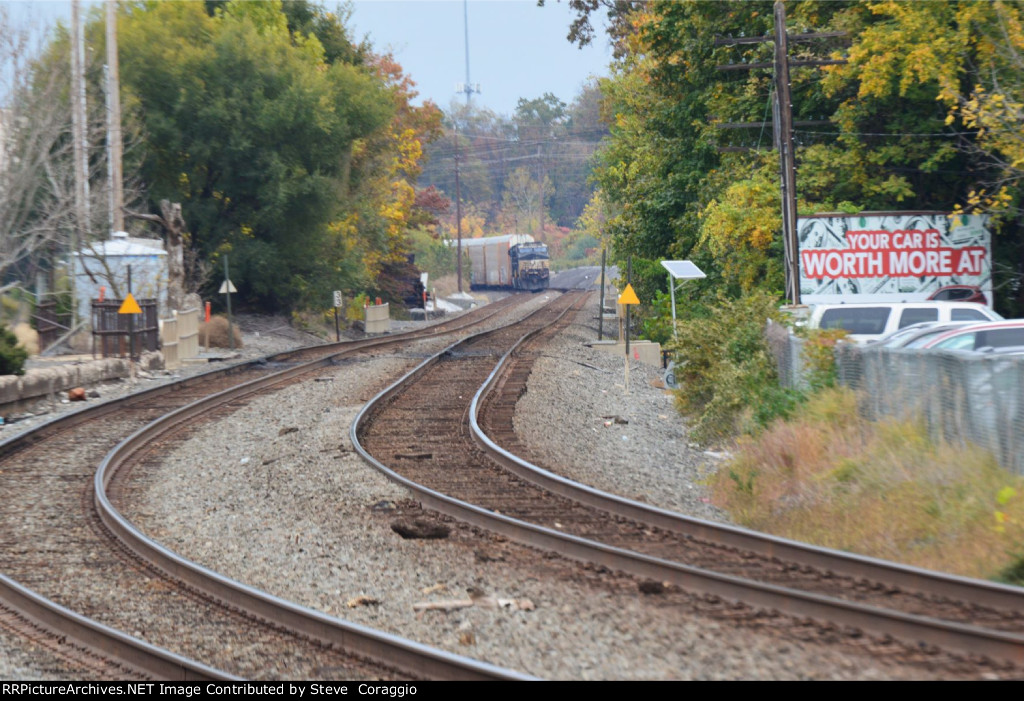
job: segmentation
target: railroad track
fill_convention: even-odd
[[[220,406],[221,413],[245,401],[246,396],[290,383],[358,354],[379,353],[414,340],[438,338],[496,320],[496,314],[514,314],[518,299],[509,299],[436,326],[406,334],[302,349],[166,385],[57,419],[0,445],[0,479],[6,498],[0,505],[0,542],[5,553],[0,593],[8,619],[33,640],[66,638],[75,642],[59,654],[93,674],[142,677],[202,679],[286,677],[368,679],[429,678],[522,678],[513,672],[441,652],[305,610],[239,585],[232,589],[224,578],[182,562],[170,562],[165,551],[150,562],[137,553],[162,550],[156,543],[142,541],[119,516],[104,492],[109,483],[118,492],[117,465],[131,463],[125,458],[151,449],[155,440],[169,441],[175,430]],[[166,652],[171,649],[187,651],[188,658]]]
[[[511,427],[512,410],[525,385],[536,344],[558,327],[543,329],[537,318],[531,338],[514,344],[515,331],[484,334],[458,344],[426,363],[369,404],[352,425],[353,442],[368,461],[415,492],[424,506],[518,541],[598,566],[624,571],[657,583],[669,583],[718,599],[746,602],[737,615],[774,617],[785,613],[801,626],[809,619],[826,622],[833,634],[858,639],[866,634],[905,641],[902,656],[909,661],[988,673],[1019,675],[1024,656],[1024,590],[946,575],[814,547],[682,516],[572,483],[513,454],[522,450]]]

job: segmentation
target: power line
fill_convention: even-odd
[[[976,135],[978,132],[954,132],[932,133],[900,133],[889,132],[885,133],[875,132],[851,132],[847,131],[831,132],[824,132],[805,130],[795,130],[796,133],[821,135],[840,136],[868,136],[900,138],[905,137],[939,137],[950,138]]]

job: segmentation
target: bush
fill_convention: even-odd
[[[230,348],[228,332],[229,326],[228,319],[224,316],[219,315],[211,317],[210,323],[201,323],[199,331],[201,340],[205,343],[207,338],[207,328],[209,331],[209,347]],[[240,331],[236,323],[232,326],[234,341],[234,348],[242,348],[242,340]]]
[[[802,393],[779,387],[776,366],[763,331],[769,318],[782,324],[775,297],[764,292],[755,292],[736,300],[721,295],[708,316],[680,321],[678,325],[678,339],[667,345],[674,355],[680,389],[676,391],[676,404],[681,413],[694,419],[693,434],[698,441],[711,442],[729,438],[743,432],[757,431],[777,418],[789,415],[802,398]]]
[[[838,340],[846,337],[848,333],[845,329],[835,328],[833,329],[812,329],[806,331],[806,341],[804,345],[802,354],[808,385],[812,391],[818,391],[825,388],[836,386],[837,376],[837,369],[835,357],[835,346]]]
[[[0,375],[24,375],[24,365],[28,357],[28,351],[19,345],[15,335],[6,325],[0,325]]]
[[[369,300],[368,296],[364,293],[360,293],[350,299],[345,312],[345,318],[350,322],[365,319],[365,307]]]

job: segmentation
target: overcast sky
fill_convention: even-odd
[[[478,104],[503,114],[512,114],[520,97],[535,98],[549,91],[568,104],[576,96],[584,82],[591,76],[607,75],[611,54],[606,41],[580,50],[565,39],[572,17],[566,3],[549,0],[544,7],[537,7],[535,0],[469,0],[467,13],[461,0],[362,0],[356,3],[352,21],[358,36],[367,34],[377,49],[392,48],[397,59],[417,83],[423,96],[446,108],[455,94],[456,83],[465,83],[465,17],[468,13],[470,72],[470,82],[480,84],[481,94],[473,98]]]
[[[546,7],[537,7],[535,0],[469,0],[467,14],[462,0],[355,0],[351,22],[356,38],[368,36],[377,52],[390,50],[416,83],[422,99],[431,99],[445,110],[456,96],[456,84],[466,82],[464,17],[468,14],[470,63],[470,83],[479,84],[482,92],[472,98],[476,104],[506,115],[513,113],[519,97],[536,98],[548,91],[569,104],[589,77],[607,75],[611,52],[604,38],[580,51],[565,39],[572,16],[565,1],[548,0]],[[70,0],[0,0],[17,21],[53,22],[70,18]],[[332,10],[340,3],[327,0],[323,5]],[[88,5],[96,4],[96,0],[86,1]]]

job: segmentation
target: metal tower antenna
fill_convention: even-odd
[[[479,94],[481,91],[479,83],[474,84],[470,82],[470,67],[469,44],[468,17],[468,0],[464,0],[464,17],[465,51],[466,77],[465,83],[456,83],[456,93],[464,93],[466,97],[467,106],[473,94]]]

